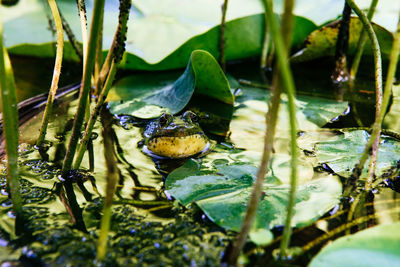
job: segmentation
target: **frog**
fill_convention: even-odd
[[[209,150],[210,146],[209,140],[201,128],[198,122],[198,116],[192,111],[189,110],[184,112],[181,116],[174,116],[169,113],[164,113],[158,118],[147,123],[144,132],[144,142],[143,151],[153,157],[175,159],[187,158],[202,154]]]

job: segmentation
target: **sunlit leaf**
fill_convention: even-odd
[[[291,59],[294,62],[301,62],[315,59],[323,57],[334,56],[335,53],[337,37],[340,24],[340,21],[336,21],[313,32],[307,37],[305,48],[296,53]],[[389,31],[382,27],[374,24],[374,29],[378,39],[382,55],[387,58],[389,57],[393,39],[393,35]],[[349,32],[349,54],[351,55],[355,53],[357,45],[363,26],[361,22],[358,18],[352,18],[351,20]],[[365,47],[364,54],[368,55],[372,55],[372,50],[371,43],[368,38]]]
[[[360,130],[354,131],[344,131],[344,133],[336,134],[328,131],[315,133],[305,134],[300,138],[298,143],[303,149],[314,152],[319,164],[326,164],[336,173],[342,176],[347,177],[351,175],[353,169],[358,162],[364,150],[366,144],[370,136],[366,131]],[[388,136],[381,136],[376,167],[376,175],[381,175],[391,167],[396,165],[400,159],[400,144],[398,140]],[[366,177],[367,171],[366,167],[360,177]],[[368,160],[365,166],[368,166]]]
[[[184,166],[171,173],[167,178],[165,185],[167,191],[184,205],[194,202],[204,211],[207,216],[217,224],[228,229],[238,231],[243,220],[257,170],[255,166],[249,163],[215,163],[211,169],[202,169],[196,162],[189,160]],[[299,185],[296,196],[295,213],[293,219],[293,226],[307,225],[324,214],[338,203],[341,193],[341,183],[336,177],[327,174],[322,178],[311,180],[312,174],[308,182]],[[284,224],[289,191],[289,184],[283,184],[277,179],[275,171],[271,170],[264,183],[262,198],[257,213],[254,229],[267,229]]]
[[[376,226],[359,232],[353,235],[345,236],[338,239],[329,244],[320,251],[312,260],[309,266],[312,267],[318,267],[322,266],[327,267],[340,266],[347,267],[361,266],[365,267],[386,266],[398,266],[400,261],[400,256],[399,252],[400,248],[400,233],[398,230],[400,226],[400,223],[394,223],[392,224]]]
[[[262,151],[262,146],[265,129],[265,114],[268,109],[268,102],[270,98],[270,92],[265,90],[254,88],[246,88],[245,86],[243,95],[236,98],[236,101],[241,104],[241,108],[237,109],[234,114],[234,119],[230,126],[235,129],[232,133],[231,139],[238,147],[246,149],[250,151]],[[298,128],[302,131],[313,131],[318,129],[330,121],[344,112],[348,106],[347,102],[339,102],[332,100],[314,97],[298,96],[295,101],[297,107],[297,111],[296,115]],[[287,106],[287,101],[285,95],[282,98],[280,111],[278,115],[275,143],[274,149],[278,152],[288,152],[289,132],[289,116]]]
[[[147,74],[143,80],[142,76],[132,76],[122,79],[116,84],[111,92],[112,97],[109,103],[110,111],[115,114],[120,114],[131,115],[140,118],[153,118],[159,116],[164,112],[177,113],[183,109],[188,103],[194,93],[212,98],[232,106],[234,99],[227,80],[223,72],[212,55],[205,51],[201,50],[195,50],[192,54],[185,71],[175,82],[160,80],[163,76],[153,75],[158,77],[154,79]]]
[[[126,48],[127,52],[126,57],[121,67],[135,69],[155,70],[180,68],[185,66],[193,49],[204,49],[218,57],[219,24],[221,19],[221,2],[213,0],[193,0],[189,1],[171,0],[165,0],[161,2],[156,0],[142,1],[134,0],[128,27],[128,34]],[[53,57],[55,52],[54,46],[55,36],[49,29],[45,6],[38,0],[21,0],[16,6],[6,9],[2,14],[5,25],[5,32],[8,37],[6,45],[13,54]],[[228,7],[226,33],[226,59],[239,59],[260,54],[264,31],[264,19],[262,3],[257,0],[231,0]],[[106,50],[110,45],[116,28],[119,8],[116,1],[106,1],[104,37],[104,46]],[[80,24],[75,1],[65,1],[57,1],[61,11],[73,30],[77,39],[81,41]],[[293,44],[298,46],[310,32],[316,28],[315,24],[307,19],[299,16],[294,18],[297,25],[303,25],[295,28]],[[65,47],[64,59],[78,59],[68,42]],[[92,1],[87,1],[89,18],[91,14]]]

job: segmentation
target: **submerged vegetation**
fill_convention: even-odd
[[[336,266],[398,264],[399,235],[393,233],[399,223],[398,208],[400,152],[398,62],[400,47],[400,5],[385,1],[335,1],[328,4],[307,1],[237,0],[146,1],[120,0],[119,5],[105,0],[83,1],[5,0],[0,8],[0,71],[2,107],[2,163],[0,179],[0,262],[43,265],[198,265],[202,266],[283,264],[287,265]],[[28,66],[34,57],[55,59],[49,93],[28,99],[17,105],[17,91],[31,82],[18,77],[19,68],[14,76],[11,65],[21,58]],[[72,68],[82,69],[81,78],[73,75],[72,80],[81,84],[57,89]]]

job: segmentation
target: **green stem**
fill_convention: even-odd
[[[54,19],[57,33],[57,46],[55,63],[52,80],[50,91],[47,101],[42,120],[39,137],[36,143],[38,147],[42,146],[46,135],[49,118],[52,112],[53,102],[58,88],[58,84],[61,72],[62,61],[63,55],[64,42],[63,29],[61,17],[56,4],[55,0],[48,0],[49,5]]]
[[[98,242],[97,253],[97,260],[100,262],[104,260],[106,255],[107,243],[111,217],[111,209],[116,188],[117,183],[119,179],[119,171],[117,166],[117,162],[115,154],[113,139],[112,118],[110,114],[106,112],[102,112],[101,116],[102,128],[103,128],[102,132],[104,148],[104,154],[105,162],[107,170],[107,178],[106,193],[103,210],[103,215],[101,221],[100,233]],[[127,1],[130,3],[130,0],[122,0],[120,3]]]
[[[83,65],[85,65],[86,61],[87,54],[88,40],[87,26],[86,11],[85,1],[83,0],[76,0],[79,12],[81,28],[82,35],[83,51]]]
[[[356,54],[354,57],[351,68],[350,72],[350,76],[351,80],[354,80],[356,76],[358,69],[359,65],[363,52],[367,38],[368,37],[363,27],[360,38],[358,42],[356,50]],[[367,18],[371,21],[377,6],[378,0],[372,0],[367,14]]]
[[[67,35],[68,39],[74,50],[77,56],[80,58],[81,62],[83,62],[83,53],[82,48],[80,44],[76,38],[70,26],[67,21],[63,16],[61,12],[60,15],[62,22],[63,28],[65,32]]]
[[[74,163],[74,169],[78,169],[81,163],[83,157],[86,150],[87,144],[90,139],[97,117],[100,112],[105,100],[114,80],[116,72],[123,55],[124,51],[127,29],[127,24],[129,17],[129,12],[131,1],[129,0],[120,1],[121,3],[118,28],[114,36],[113,44],[112,45],[107,56],[106,63],[111,62],[111,67],[110,67],[107,79],[101,91],[97,102],[95,107],[92,112],[90,117],[85,131],[84,136],[79,147],[78,154]],[[102,72],[108,68],[103,66]],[[99,79],[102,79],[100,74]]]
[[[341,89],[343,82],[348,81],[347,59],[347,55],[349,40],[349,32],[351,12],[351,8],[345,1],[345,4],[342,13],[342,17],[339,28],[337,36],[336,48],[335,55],[335,66],[333,72],[331,76],[333,83],[338,85],[336,92],[337,96],[336,98],[339,100],[343,98],[343,91]]]
[[[119,175],[112,137],[113,136],[112,127],[112,120],[103,113],[102,119],[103,127],[104,154],[107,170],[107,181],[106,196],[104,205],[98,246],[97,251],[97,259],[99,262],[105,259],[106,253],[108,234],[110,226],[111,214],[111,207],[113,200]],[[114,37],[114,45],[112,53],[113,53],[114,57],[106,83],[99,97],[96,107],[98,106],[98,112],[101,108],[102,104],[106,98],[108,91],[111,86],[118,65],[122,58],[125,48],[125,44],[127,28],[127,22],[129,18],[129,12],[131,5],[131,0],[120,0],[120,8],[118,28]],[[94,121],[96,117],[96,108],[90,119]],[[88,134],[90,137],[91,129],[88,129]]]
[[[103,214],[101,218],[100,231],[98,242],[97,251],[97,257],[98,261],[101,261],[105,259],[107,249],[108,233],[109,233],[111,216],[111,205],[104,205],[103,210]]]
[[[385,88],[385,94],[389,94],[387,97],[387,103],[382,104],[382,67],[380,47],[376,36],[372,26],[364,12],[360,10],[353,0],[345,0],[354,11],[360,19],[363,24],[372,43],[374,58],[375,77],[376,99],[376,118],[373,126],[373,130],[363,153],[358,164],[354,168],[352,175],[348,180],[344,194],[345,197],[349,196],[355,186],[367,159],[368,159],[372,147],[374,157],[371,158],[371,161],[375,162],[377,154],[377,146],[373,144],[378,144],[380,135],[382,121],[385,113],[390,95],[390,87],[387,93]],[[369,171],[370,175],[373,176],[373,171]],[[370,166],[372,169],[375,163],[373,163]],[[388,80],[385,86],[388,86]]]
[[[117,66],[113,61],[112,63],[110,72],[102,91],[101,92],[95,107],[92,112],[87,125],[82,139],[79,146],[77,156],[76,156],[73,169],[78,169],[81,163],[89,141],[91,137],[95,123],[109,91],[116,74]]]
[[[290,189],[285,224],[282,239],[280,246],[280,257],[287,257],[287,249],[289,245],[291,233],[291,223],[294,209],[297,186],[297,171],[298,159],[297,134],[296,115],[295,92],[295,88],[293,79],[288,61],[288,57],[287,55],[289,48],[285,49],[284,44],[290,45],[291,41],[293,22],[292,12],[294,8],[294,0],[285,0],[285,6],[283,20],[288,22],[282,23],[282,31],[285,36],[285,42],[284,42],[277,25],[272,25],[275,22],[272,18],[272,9],[269,11],[270,15],[270,19],[269,24],[272,26],[271,31],[273,32],[278,62],[280,67],[282,82],[286,90],[288,100],[288,104],[290,125],[291,147],[290,145],[291,159],[291,170]]]
[[[386,113],[392,90],[391,90],[395,75],[400,51],[400,12],[399,14],[399,19],[396,32],[394,35],[394,37],[390,57],[390,61],[387,74],[383,97],[381,110],[377,117],[377,118],[374,124],[373,130],[371,134],[370,140],[373,140],[375,133],[378,138],[375,138],[375,142],[371,146],[378,146],[379,139],[378,139],[381,131],[381,127],[384,117]],[[374,171],[369,175],[369,179],[365,186],[366,190],[372,189],[373,180],[370,178],[373,177]],[[375,164],[369,169],[375,168],[376,164]]]
[[[5,144],[7,159],[7,184],[13,205],[13,210],[17,217],[22,216],[22,201],[19,189],[20,189],[19,181],[18,162],[18,144],[19,140],[18,133],[18,115],[16,95],[16,88],[11,63],[7,51],[3,45],[3,27],[1,19],[0,22],[0,79],[1,99],[3,110],[2,109],[3,117],[3,132],[5,140]]]
[[[225,36],[226,20],[226,16],[228,5],[228,0],[224,0],[224,1],[221,8],[222,14],[220,26],[219,45],[219,62],[221,67],[224,72],[226,71],[226,67],[225,50]]]
[[[267,62],[269,47],[270,41],[271,43],[270,32],[269,27],[267,21],[268,21],[265,3],[265,1],[263,1],[264,9],[264,22],[265,20],[264,27],[265,27],[264,38],[262,49],[260,64],[260,66],[261,70],[265,70],[267,67]]]
[[[90,32],[90,36],[88,45],[88,49],[84,67],[82,80],[78,106],[73,126],[72,133],[66,154],[63,163],[62,172],[62,176],[66,176],[66,175],[71,169],[72,163],[77,145],[80,134],[83,121],[85,114],[86,105],[90,90],[91,84],[91,76],[93,71],[95,59],[97,41],[97,37],[99,32],[99,26],[101,17],[99,15],[104,7],[105,0],[96,0],[94,3],[93,15]]]
[[[284,41],[272,9],[272,0],[264,0],[268,20],[277,54],[279,69],[275,70],[275,73],[280,72],[283,84],[288,94],[291,131],[290,135],[292,139],[291,148],[292,157],[291,162],[292,166],[291,179],[291,184],[292,188],[289,197],[287,218],[287,222],[290,228],[290,222],[293,210],[294,197],[296,188],[297,156],[297,146],[296,142],[297,134],[295,116],[294,93],[294,84],[288,62],[287,52],[291,39],[290,35],[292,26],[291,15],[291,11],[293,8],[293,0],[285,1],[285,10],[282,22],[282,30],[285,34],[285,43]],[[273,140],[276,127],[277,116],[280,102],[280,96],[281,90],[278,82],[274,82],[275,86],[271,102],[271,106],[267,114],[267,130],[264,139],[264,149],[261,162],[247,208],[246,214],[242,224],[241,229],[228,256],[228,264],[234,265],[245,243],[252,224],[254,221],[262,191],[262,187],[267,169],[267,165],[271,155],[273,144]],[[286,232],[286,236],[290,236],[290,232]],[[280,79],[274,79],[277,81]]]
[[[98,96],[103,84],[100,84],[99,88],[98,86],[98,82],[102,66],[103,60],[102,50],[103,48],[103,36],[104,12],[102,12],[101,16],[102,16],[100,30],[101,31],[99,35],[98,40],[96,55],[96,59],[94,73],[93,77],[94,93],[95,96]]]

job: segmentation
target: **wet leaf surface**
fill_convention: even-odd
[[[345,131],[342,133],[322,132],[318,132],[310,135],[306,134],[300,138],[299,143],[301,148],[313,152],[318,160],[319,164],[326,164],[336,173],[342,176],[346,177],[350,176],[354,167],[358,162],[364,150],[366,144],[370,136],[367,131],[359,130],[353,131]],[[376,175],[381,176],[382,174],[393,166],[396,166],[400,159],[400,145],[399,141],[392,137],[386,136],[381,136],[376,167]],[[365,178],[367,174],[367,169],[366,167],[360,177]],[[368,160],[365,165],[368,166]]]
[[[340,21],[336,21],[332,23],[312,32],[307,38],[305,48],[304,48],[291,57],[292,62],[300,62],[312,60],[324,57],[334,56],[336,47],[337,36],[340,24]],[[393,39],[393,35],[389,31],[382,27],[375,24],[374,29],[378,39],[382,56],[387,59],[389,57]],[[349,48],[348,55],[354,55],[357,47],[358,40],[362,30],[363,26],[361,22],[358,18],[352,18],[350,24],[349,35]],[[368,38],[364,50],[364,55],[368,55],[372,56],[372,48],[371,43]]]
[[[143,77],[133,76],[122,79],[114,86],[111,92],[111,101],[109,101],[109,107],[111,112],[118,115],[123,114],[145,119],[157,117],[164,112],[175,114],[182,110],[188,104],[194,93],[214,99],[229,105],[233,105],[234,98],[232,94],[227,80],[223,72],[212,55],[202,49],[193,51],[184,73],[173,83],[166,81],[162,75],[154,79],[146,75]]]
[[[309,266],[311,267],[328,266],[367,266],[396,266],[400,261],[400,257],[398,252],[400,248],[400,235],[398,230],[400,226],[400,222],[391,224],[381,225],[366,229],[355,234],[339,238],[322,249],[311,262]]]
[[[201,170],[199,165],[193,161],[188,161],[184,166],[171,173],[166,180],[166,190],[184,205],[194,201],[206,214],[209,218],[217,224],[230,230],[239,231],[243,219],[246,211],[246,207],[251,193],[253,183],[256,177],[257,167],[249,163],[242,163],[225,164],[214,163],[213,168]],[[293,219],[293,226],[307,225],[328,211],[339,202],[342,188],[339,180],[330,174],[322,178],[312,180],[299,186],[296,197],[295,212]],[[275,177],[275,169],[271,169],[263,186],[263,195],[257,212],[255,224],[252,229],[267,229],[284,224],[289,188],[289,184],[284,184]]]

